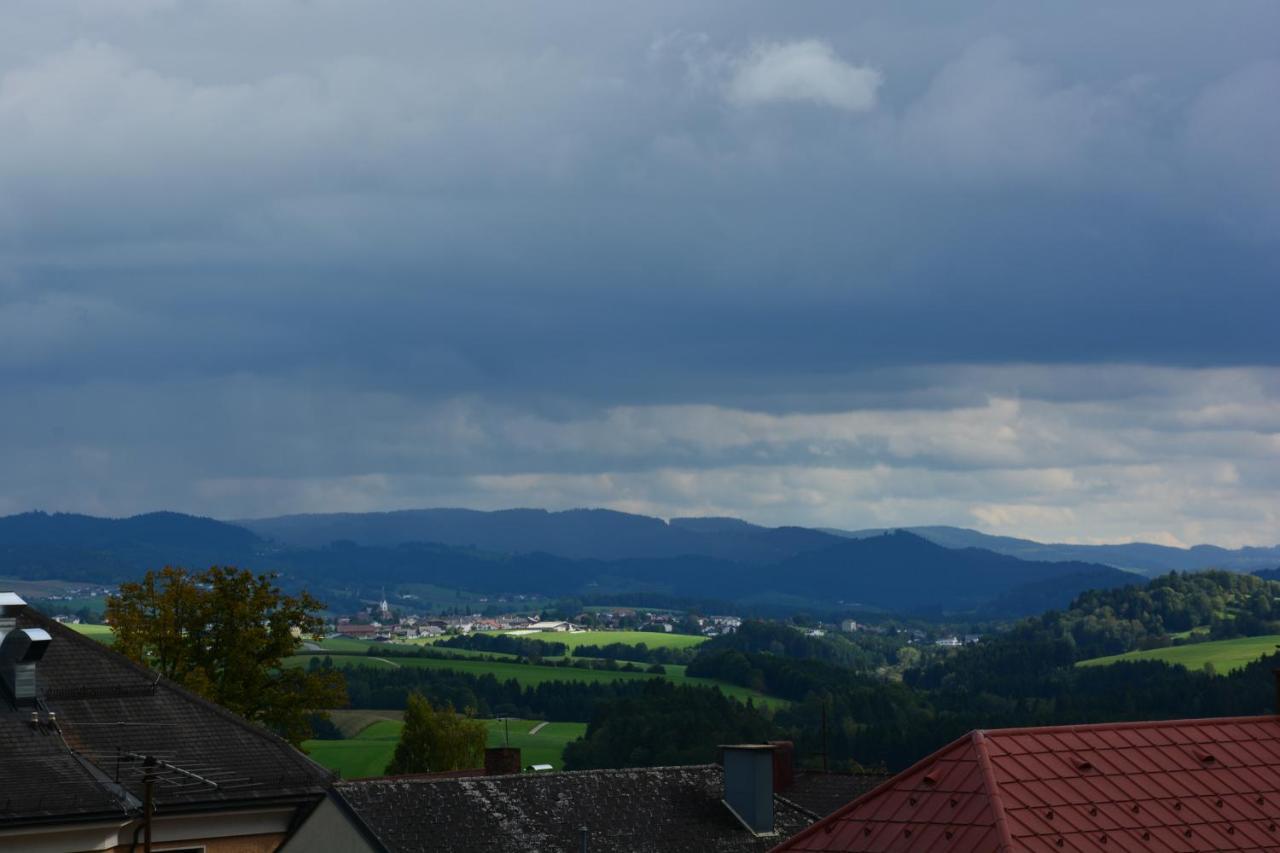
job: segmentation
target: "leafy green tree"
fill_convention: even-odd
[[[259,575],[229,567],[214,567],[196,574],[182,568],[167,567],[159,572],[149,571],[141,581],[124,583],[107,601],[106,618],[114,630],[114,649],[158,671],[164,676],[250,720],[266,725],[296,745],[312,735],[309,716],[314,710],[346,706],[346,683],[340,671],[283,668],[282,660],[298,650],[304,637],[319,637],[323,624],[317,612],[323,605],[304,591],[297,597],[284,595],[270,574]]]
[[[421,694],[415,692],[408,695],[403,729],[392,760],[385,771],[390,775],[424,772],[440,772],[480,767],[483,763],[487,732],[484,723],[467,715],[458,714],[449,704],[436,710]]]

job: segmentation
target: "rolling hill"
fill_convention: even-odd
[[[992,615],[1020,615],[1063,604],[1083,589],[1125,585],[1134,576],[1095,562],[1030,560],[975,547],[947,547],[906,531],[849,537],[798,528],[763,528],[734,519],[659,519],[597,510],[556,513],[528,510],[485,513],[459,509],[363,515],[294,516],[258,524],[256,531],[229,523],[172,513],[155,513],[122,519],[100,519],[82,515],[30,513],[0,519],[0,575],[114,582],[169,564],[198,568],[219,564],[280,572],[290,583],[337,591],[356,585],[428,584],[482,594],[523,593],[551,597],[653,594],[685,600],[741,602],[754,606],[821,611],[858,608],[921,612],[982,612]],[[446,540],[385,543],[410,535],[437,536]],[[298,539],[297,545],[275,538],[286,535]]]
[[[1028,560],[1061,562],[1078,561],[1102,564],[1149,574],[1219,568],[1248,572],[1280,566],[1280,546],[1229,549],[1211,545],[1197,545],[1187,549],[1141,542],[1132,543],[1092,545],[1043,543],[1013,537],[989,535],[971,529],[945,526],[920,526],[900,528],[948,548],[976,547]],[[851,538],[864,538],[881,535],[891,529],[843,530],[824,528],[824,532]]]
[[[108,582],[133,577],[148,569],[169,565],[206,566],[217,564],[247,564],[265,545],[253,532],[222,521],[170,512],[158,512],[117,519],[66,513],[29,512],[0,518],[0,574],[28,578],[56,578]]]
[[[663,519],[599,509],[583,509],[554,512],[537,509],[516,509],[488,512],[465,509],[423,509],[381,513],[298,515],[236,521],[245,528],[287,547],[321,547],[337,541],[349,541],[360,545],[389,547],[407,543],[432,543],[512,554],[541,552],[576,559],[615,560],[633,558],[661,558],[693,555],[745,562],[768,562],[836,544],[840,538],[821,531],[798,527],[764,528],[736,519]]]

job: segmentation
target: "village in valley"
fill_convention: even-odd
[[[425,639],[476,632],[500,632],[515,636],[543,633],[579,633],[587,631],[630,631],[654,633],[694,633],[708,638],[731,632],[741,624],[741,617],[683,615],[667,610],[653,610],[622,607],[600,608],[579,612],[570,620],[543,619],[538,613],[516,612],[485,617],[479,613],[449,616],[419,616],[391,607],[385,595],[380,601],[355,614],[337,616],[325,626],[328,635],[383,642]],[[412,599],[405,598],[403,603],[411,605]]]

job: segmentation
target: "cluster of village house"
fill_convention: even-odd
[[[544,620],[538,614],[516,613],[494,616],[471,615],[442,617],[397,615],[385,598],[381,602],[355,615],[338,617],[326,627],[328,635],[379,641],[391,641],[477,632],[501,632],[517,635],[603,629],[632,628],[644,631],[676,632],[694,627],[701,636],[711,637],[734,632],[742,623],[738,616],[677,616],[670,612],[628,608],[604,609],[581,614],[572,621]],[[879,627],[844,618],[837,624],[801,629],[810,637],[823,637],[829,628],[851,633],[860,631],[879,632]],[[944,635],[932,640],[933,645],[944,648],[954,648],[978,642],[981,638],[978,634]],[[909,643],[928,643],[926,632],[908,628]],[[694,620],[693,626],[687,623],[688,618]]]
[[[338,617],[325,628],[330,635],[379,641],[389,641],[478,632],[503,632],[515,635],[580,631],[589,629],[606,630],[632,626],[642,631],[672,633],[683,627],[687,617],[677,617],[669,612],[627,608],[606,609],[581,614],[572,621],[543,619],[537,614],[517,613],[486,617],[476,614],[461,616],[437,617],[410,615],[397,615],[385,598],[378,604],[356,615]],[[738,616],[692,616],[701,635],[711,637],[734,632],[742,623]]]

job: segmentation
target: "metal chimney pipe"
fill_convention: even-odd
[[[589,853],[589,829],[585,826],[579,827],[580,847],[580,853]]]
[[[773,795],[773,754],[775,746],[766,744],[740,744],[736,745],[721,745],[724,785],[724,803],[735,817],[749,830],[757,836],[774,832]]]
[[[1275,708],[1275,713],[1280,716],[1280,668],[1272,668],[1273,676],[1275,680],[1276,701]]]
[[[25,601],[19,596],[11,592],[0,592],[0,679],[14,703],[25,705],[35,704],[37,695],[36,672],[36,663],[41,659],[51,640],[51,636],[41,628],[17,628],[17,618],[26,607]]]

